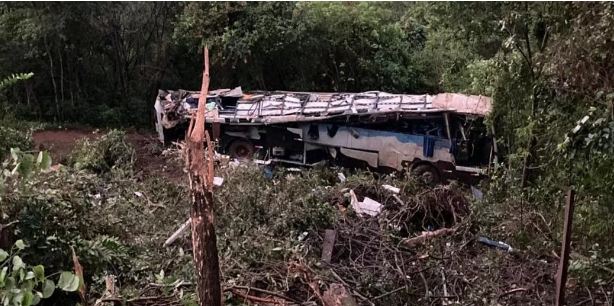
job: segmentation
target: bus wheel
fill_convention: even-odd
[[[240,159],[250,159],[253,157],[255,149],[251,142],[245,139],[238,139],[233,141],[228,148],[228,152],[230,157]]]
[[[426,185],[433,186],[440,182],[440,177],[438,171],[432,165],[422,164],[424,165],[419,165],[415,167],[412,171],[412,176],[413,176],[426,184]]]

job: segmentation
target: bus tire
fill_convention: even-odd
[[[439,174],[436,168],[430,165],[426,164],[421,164],[412,169],[412,176],[426,184],[426,185],[433,186],[440,183],[441,179]]]
[[[230,143],[228,149],[228,153],[231,158],[244,159],[250,159],[253,157],[255,149],[253,145],[249,140],[245,139],[236,139]]]

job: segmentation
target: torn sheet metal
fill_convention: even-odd
[[[480,96],[447,93],[435,95],[417,95],[397,94],[375,91],[356,93],[319,93],[283,92],[252,94],[244,94],[239,87],[233,89],[223,89],[211,91],[206,101],[218,111],[206,113],[210,122],[217,114],[220,123],[237,123],[268,124],[288,122],[294,122],[315,121],[350,115],[410,113],[423,112],[455,112],[483,116],[490,112],[492,102],[491,98]],[[197,107],[197,103],[200,93],[196,91],[166,91],[160,90],[156,102],[156,109],[158,113],[162,113],[162,124],[167,128],[174,126],[178,120],[184,120],[190,117]],[[220,101],[225,98],[232,98],[237,101],[225,106]]]
[[[165,128],[169,129],[173,127],[178,123],[187,119],[191,114],[197,110],[200,91],[189,91],[183,90],[171,91],[159,90],[154,108],[157,114],[158,120]],[[233,89],[220,89],[209,91],[207,97],[207,110],[223,108],[220,102],[222,98],[230,98],[239,99],[243,97],[243,93],[241,87],[237,87]]]
[[[434,109],[451,110],[458,113],[465,114],[486,116],[491,110],[492,99],[488,97],[471,95],[448,93],[435,95],[432,101],[432,106]]]

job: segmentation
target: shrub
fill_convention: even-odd
[[[117,130],[113,130],[94,141],[83,139],[79,141],[76,148],[71,154],[69,158],[71,162],[77,170],[81,170],[85,169],[100,173],[108,171],[115,167],[122,166],[127,166],[131,164],[134,156],[134,149],[129,146],[125,141],[125,132]]]

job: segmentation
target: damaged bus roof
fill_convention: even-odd
[[[488,97],[453,93],[445,93],[434,95],[420,95],[394,94],[377,91],[354,93],[273,92],[256,92],[244,93],[240,87],[232,89],[220,89],[209,92],[207,102],[207,122],[217,121],[221,123],[238,124],[244,123],[253,124],[267,124],[291,122],[317,121],[352,115],[372,115],[398,113],[452,112],[467,115],[486,116],[491,110],[492,99]],[[155,108],[164,126],[169,128],[188,118],[196,111],[200,92],[196,91],[166,91],[160,90],[156,102]]]

